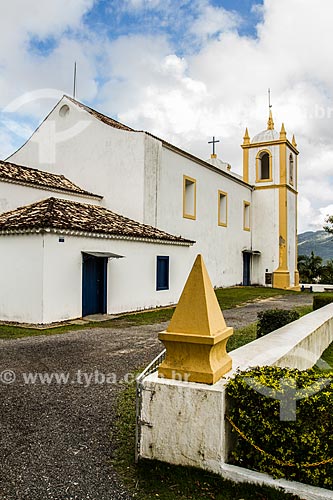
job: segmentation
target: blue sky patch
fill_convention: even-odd
[[[53,37],[48,37],[44,39],[41,39],[35,36],[32,36],[29,40],[29,52],[31,52],[39,56],[43,56],[46,57],[52,53],[53,51],[57,46],[57,40]]]

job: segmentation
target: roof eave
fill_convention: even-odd
[[[103,199],[103,196],[88,192],[84,191],[82,192],[64,188],[59,187],[59,188],[54,187],[47,185],[39,184],[27,181],[21,181],[16,179],[2,178],[0,175],[0,182],[4,182],[21,185],[37,189],[45,190],[47,191],[64,193],[76,196],[101,200]]]
[[[0,235],[12,235],[35,234],[57,234],[74,236],[85,237],[91,237],[103,239],[114,239],[143,242],[148,243],[155,243],[182,246],[192,246],[196,241],[182,239],[174,240],[154,238],[135,236],[118,235],[103,233],[85,231],[70,229],[46,228],[39,227],[41,228],[29,228],[9,230],[4,230],[0,229]]]

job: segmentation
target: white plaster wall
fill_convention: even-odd
[[[145,167],[144,176],[144,215],[143,222],[151,225],[158,228],[157,211],[157,206],[160,201],[159,192],[159,181],[161,165],[162,147],[162,142],[146,134],[145,137],[145,150],[144,163]]]
[[[204,167],[199,164],[164,147],[162,151],[160,174],[158,180],[157,227],[178,235],[195,240],[196,244],[192,251],[192,259],[196,253],[202,253],[214,286],[228,286],[242,283],[243,277],[243,260],[242,249],[251,249],[252,231],[243,231],[243,200],[251,202],[251,188],[230,178],[230,177]],[[183,174],[196,179],[196,220],[187,219],[183,217]],[[228,192],[228,226],[224,227],[218,225],[218,190]]]
[[[116,129],[103,123],[64,97],[32,136],[29,141],[10,157],[9,161],[64,175],[87,191],[104,196],[102,204],[114,211],[143,222],[144,198],[144,142],[145,134]],[[59,110],[66,103],[70,109],[69,114],[64,117],[59,116]]]
[[[20,236],[22,235],[4,236],[0,235],[0,320],[9,321],[35,323],[42,323],[43,297],[43,281],[42,277],[43,269],[43,237],[39,235]]]
[[[125,256],[121,259],[111,259],[108,263],[108,300],[107,305],[109,314],[167,305],[176,303],[184,285],[191,267],[193,263],[189,257],[189,248],[184,246],[148,243],[112,239],[65,236],[65,242],[60,244],[58,235],[48,233],[45,237],[44,294],[44,308],[43,319],[45,323],[81,317],[82,313],[82,252],[93,251],[109,252]],[[170,259],[170,289],[163,291],[156,291],[156,259],[157,255],[168,255]]]
[[[197,467],[220,473],[224,455],[223,445],[224,425],[224,392],[218,384],[212,386],[196,383],[187,383],[166,379],[159,379],[156,372],[143,380],[142,407],[140,419],[142,423],[140,431],[141,437],[139,455],[143,458],[153,459],[179,465],[187,465]]]
[[[253,261],[256,267],[253,274],[257,276],[258,283],[265,283],[265,272],[267,268],[270,274],[278,267],[279,263],[279,189],[265,189],[263,190],[255,190],[252,195],[253,227],[253,249],[261,251],[260,259]]]
[[[59,198],[69,200],[96,205],[100,205],[100,200],[95,198],[55,191],[26,186],[19,184],[11,183],[0,181],[0,213],[6,212],[17,208],[26,205],[51,197]]]
[[[287,249],[288,253],[288,265],[290,273],[291,286],[295,286],[295,275],[294,275],[296,268],[296,251],[297,253],[296,240],[297,231],[296,224],[296,216],[295,218],[296,210],[296,195],[292,192],[288,191],[287,197],[288,215],[288,225],[287,229],[288,239]]]

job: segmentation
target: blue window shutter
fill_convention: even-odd
[[[169,288],[169,256],[157,256],[156,282],[156,289],[159,290],[168,290]]]

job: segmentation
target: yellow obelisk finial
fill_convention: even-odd
[[[286,140],[286,136],[287,136],[285,128],[284,123],[282,123],[280,134],[280,140]]]
[[[297,143],[296,142],[295,135],[293,135],[292,140],[292,144],[296,149],[297,147]]]
[[[226,350],[226,343],[233,332],[232,328],[227,327],[204,263],[201,255],[198,255],[193,266],[182,293],[175,311],[167,330],[159,334],[159,338],[164,344],[166,348],[166,358],[158,369],[159,376],[172,379],[179,378],[191,382],[214,384],[226,373],[231,370],[232,361]]]
[[[269,117],[267,125],[267,129],[270,130],[274,130],[274,123],[271,108],[269,111]]]
[[[247,145],[250,144],[250,137],[248,132],[248,128],[246,128],[244,137],[243,138],[243,145]]]

